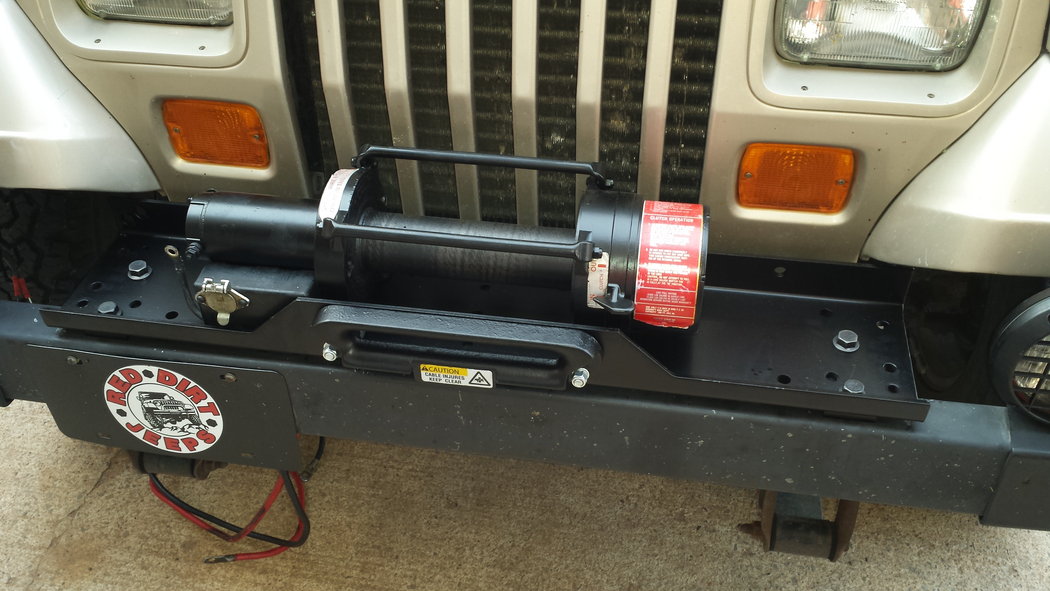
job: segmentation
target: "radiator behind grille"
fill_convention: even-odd
[[[661,200],[696,201],[698,197],[722,0],[680,0],[677,7],[662,160]],[[626,0],[608,3],[603,51],[599,159],[621,189],[636,190],[649,29],[650,1]],[[581,0],[539,0],[538,5],[535,136],[538,156],[576,160],[576,97],[578,68],[590,66],[578,64]],[[512,108],[512,1],[472,2],[471,53],[476,151],[514,154],[514,122]],[[446,71],[445,1],[407,0],[408,69],[414,144],[425,148],[453,149]],[[346,84],[357,144],[394,144],[385,87],[379,0],[342,0],[348,77]],[[477,168],[481,219],[510,222],[517,220],[515,177],[513,170]],[[538,179],[538,222],[545,226],[568,226],[574,224],[576,180],[563,175],[540,173]],[[451,165],[424,163],[419,165],[425,215],[458,217],[457,175]],[[401,208],[401,192],[393,164],[385,163],[381,174],[391,210]]]

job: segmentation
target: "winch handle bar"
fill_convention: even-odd
[[[352,162],[354,167],[369,168],[376,165],[375,159],[394,159],[463,164],[555,172],[588,176],[593,186],[600,189],[612,189],[615,183],[602,172],[600,163],[594,163],[521,156],[452,151],[446,151],[416,148],[374,146],[365,144]]]

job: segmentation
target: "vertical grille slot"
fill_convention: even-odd
[[[638,149],[641,130],[642,98],[644,91],[645,61],[649,13],[647,0],[626,0],[615,4],[607,13],[605,52],[603,67],[600,158],[608,174],[616,180],[618,189],[634,192],[637,180]]]
[[[346,50],[350,71],[349,75],[350,101],[354,116],[356,140],[361,144],[393,145],[385,97],[378,0],[346,0],[344,8],[347,45]],[[384,187],[387,207],[393,210],[400,210],[401,205],[399,188],[393,166],[385,162],[380,165],[380,179]]]
[[[473,2],[474,25],[473,38],[475,104],[477,128],[477,148],[479,152],[503,154],[513,154],[510,87],[511,89],[511,5],[505,2]],[[483,219],[491,221],[514,222],[516,218],[516,206],[513,172],[507,169],[491,167],[483,167],[478,169],[481,192],[481,207]]]
[[[429,0],[409,0],[408,5],[408,37],[410,49],[411,83],[415,139],[417,146],[443,150],[452,150],[450,115],[446,76],[445,4]],[[448,164],[422,162],[418,164],[426,215],[449,217],[459,217],[454,169]]]
[[[282,5],[282,21],[285,25],[285,41],[287,65],[294,88],[294,111],[297,115],[299,130],[310,175],[310,190],[312,195],[320,195],[327,178],[337,167],[335,145],[323,88],[321,84],[321,66],[319,43],[319,29],[313,11],[294,10]]]
[[[580,5],[579,0],[541,0],[539,10],[538,77],[538,120],[539,154],[544,157],[571,160],[576,159],[576,93],[577,57],[579,49]],[[573,176],[548,172],[539,174],[540,223],[547,226],[572,226],[576,213],[575,180]]]
[[[682,202],[696,202],[699,192],[713,84],[715,59],[720,24],[721,2],[700,2],[680,1],[675,28],[674,56],[668,105],[667,125],[662,163],[663,177],[661,199]]]

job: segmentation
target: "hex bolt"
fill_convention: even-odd
[[[130,263],[129,262],[127,274],[130,279],[135,280],[143,280],[149,277],[152,272],[151,268],[145,260],[138,259],[140,260],[135,260]]]
[[[328,343],[324,343],[322,350],[322,357],[327,361],[332,362],[336,361],[339,357],[338,352]]]
[[[585,368],[578,368],[571,374],[570,381],[571,385],[577,388],[582,388],[586,386],[589,379],[589,371]]]
[[[105,301],[100,303],[97,310],[100,314],[107,315],[121,315],[121,311],[116,303],[112,301]]]
[[[865,386],[860,380],[854,379],[847,379],[843,385],[843,391],[850,394],[856,395],[863,394],[865,390]]]
[[[859,338],[856,332],[846,329],[848,330],[840,330],[833,341],[835,348],[841,351],[849,353],[856,351],[860,348]]]

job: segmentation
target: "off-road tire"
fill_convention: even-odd
[[[76,285],[78,280],[119,233],[124,218],[133,208],[134,201],[99,193],[56,191],[0,189],[0,299],[14,299],[13,277],[20,277],[26,280],[30,295],[35,303],[61,304]]]
[[[920,397],[980,404],[1001,404],[989,374],[989,351],[1000,324],[1008,312],[1024,299],[1040,289],[1042,284],[1038,279],[1028,278],[954,273],[929,270],[916,270],[913,276],[905,308],[909,342]]]

